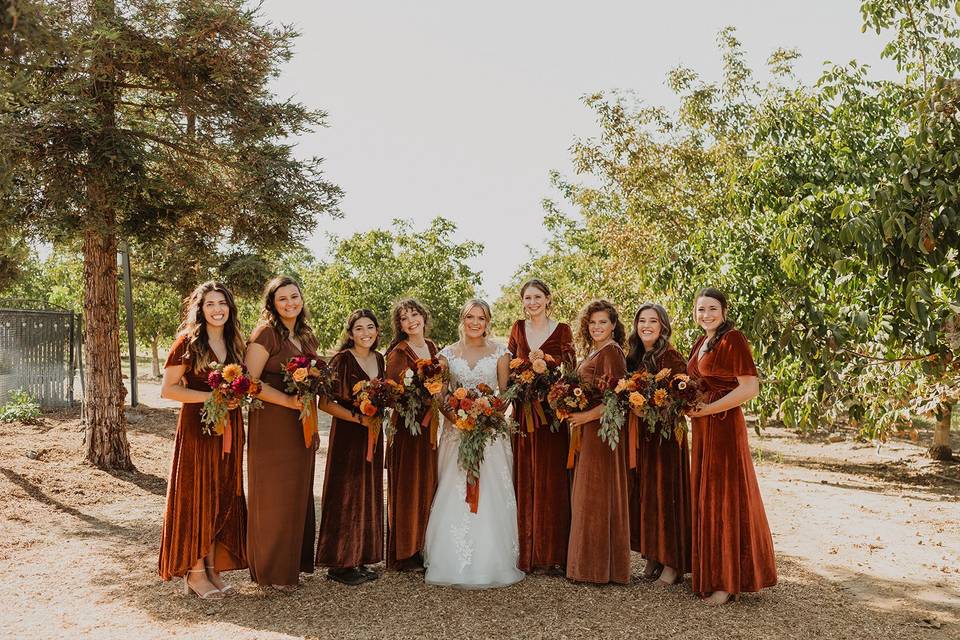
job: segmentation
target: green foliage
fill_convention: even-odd
[[[452,239],[457,227],[451,221],[438,217],[425,230],[415,230],[410,222],[395,219],[392,230],[374,230],[335,241],[330,263],[305,267],[300,275],[314,326],[323,348],[335,347],[343,333],[343,323],[355,308],[370,308],[378,318],[385,342],[391,339],[390,309],[394,301],[410,295],[420,300],[432,315],[431,337],[441,344],[456,341],[460,306],[474,294],[480,278],[468,265],[469,260],[480,254],[482,246],[472,241],[459,243]]]
[[[0,407],[0,423],[7,422],[18,422],[28,424],[36,423],[37,419],[41,416],[41,410],[39,405],[33,397],[28,393],[21,390],[17,390],[12,393],[7,403]]]

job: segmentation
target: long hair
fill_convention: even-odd
[[[699,291],[694,299],[694,316],[696,313],[696,305],[698,300],[702,297],[707,297],[715,299],[720,303],[722,311],[725,317],[724,321],[718,326],[714,335],[708,342],[706,352],[712,351],[720,341],[724,335],[735,328],[735,324],[726,317],[728,306],[727,296],[717,288],[709,287],[705,287]]]
[[[546,312],[548,316],[552,306],[552,295],[549,286],[542,280],[538,278],[531,278],[522,284],[519,294],[521,303],[527,289],[532,287],[539,290],[542,293],[548,298],[546,305]]]
[[[628,370],[635,371],[642,368],[649,372],[654,373],[658,371],[658,363],[663,355],[670,347],[670,338],[672,334],[672,328],[668,313],[663,306],[650,302],[646,302],[640,306],[635,315],[633,323],[633,329],[627,341],[629,352],[626,358]],[[642,341],[636,327],[642,313],[651,309],[656,312],[661,328],[660,334],[651,348],[647,350]]]
[[[178,336],[183,335],[188,337],[187,350],[192,370],[198,374],[209,367],[214,358],[214,354],[210,346],[203,306],[207,294],[214,292],[222,294],[228,304],[229,316],[223,328],[225,345],[227,352],[227,362],[238,363],[242,361],[245,350],[245,342],[240,325],[236,305],[232,293],[221,283],[214,281],[207,281],[197,286],[192,293],[185,298],[183,304],[183,319],[178,330]]]
[[[583,354],[589,353],[592,343],[589,331],[589,320],[594,313],[601,312],[606,312],[611,322],[615,327],[612,335],[613,341],[622,347],[626,333],[625,328],[614,305],[606,300],[601,299],[592,301],[585,306],[580,313],[578,321],[578,333],[577,338],[580,344]]]
[[[358,309],[353,311],[346,321],[344,328],[344,333],[338,351],[342,351],[351,348],[355,347],[355,342],[352,336],[352,331],[355,323],[361,319],[366,318],[371,320],[378,331],[378,335],[370,349],[375,351],[379,343],[379,335],[380,325],[373,311],[366,309]]]
[[[403,311],[416,310],[424,319],[424,336],[427,337],[430,324],[430,315],[426,308],[417,300],[413,298],[404,298],[394,303],[391,312],[391,322],[393,333],[393,338],[387,349],[388,352],[395,348],[399,343],[407,339],[408,335],[401,328],[400,318]]]
[[[259,324],[271,326],[281,336],[281,341],[285,341],[290,337],[290,333],[276,307],[275,298],[276,293],[280,288],[291,285],[296,286],[302,297],[302,289],[299,283],[289,276],[280,275],[271,279],[264,288]],[[300,340],[304,349],[313,348],[317,343],[316,337],[308,322],[308,313],[304,299],[302,308],[295,321],[293,335]]]
[[[467,315],[473,308],[478,307],[483,311],[486,321],[486,326],[483,335],[484,337],[488,336],[491,323],[492,323],[492,312],[488,302],[478,298],[474,298],[467,301],[461,309],[459,316],[458,332],[461,340],[465,337],[464,322]]]

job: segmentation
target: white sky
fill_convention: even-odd
[[[859,3],[854,0],[731,0],[655,2],[489,0],[483,3],[432,0],[381,2],[315,2],[307,0],[266,0],[262,11],[269,21],[296,25],[302,35],[295,43],[296,54],[275,84],[277,94],[329,112],[328,128],[298,139],[298,154],[324,156],[326,176],[345,190],[342,221],[322,220],[310,244],[319,257],[327,255],[327,232],[342,236],[387,225],[395,217],[413,218],[419,227],[439,214],[458,224],[458,238],[479,240],[487,249],[473,264],[483,275],[483,291],[493,299],[528,255],[526,245],[536,245],[543,237],[541,199],[559,196],[549,187],[548,172],[554,168],[570,176],[569,147],[577,137],[589,137],[597,131],[592,117],[579,97],[599,90],[630,89],[649,104],[676,104],[664,80],[669,69],[681,64],[697,70],[708,80],[719,79],[720,63],[715,36],[725,25],[735,26],[752,67],[761,74],[769,53],[777,47],[796,47],[803,55],[796,68],[800,79],[809,82],[818,76],[823,61],[845,62],[853,59],[873,65],[876,77],[895,77],[892,65],[878,57],[884,41],[872,33],[860,34]]]

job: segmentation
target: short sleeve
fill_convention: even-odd
[[[672,347],[669,347],[663,356],[661,368],[669,368],[673,374],[686,373],[687,367],[687,363],[686,362],[678,351]]]
[[[166,368],[177,366],[188,366],[189,354],[188,346],[189,338],[185,335],[179,335],[176,339],[171,347],[164,366]]]
[[[597,374],[597,381],[601,379],[608,383],[613,383],[626,375],[626,361],[622,350],[619,346],[615,345],[605,347],[597,356],[600,360],[597,364],[596,370]]]
[[[572,329],[567,323],[561,323],[558,328],[558,334],[561,346],[561,361],[572,367],[576,367],[576,349],[574,343]]]
[[[522,326],[522,320],[516,320],[512,327],[508,341],[507,348],[514,358],[518,356],[519,340],[519,332]]]
[[[265,324],[260,324],[255,328],[250,337],[248,344],[258,344],[265,348],[270,355],[274,355],[280,351],[280,342],[279,337],[275,329],[269,325]]]
[[[398,345],[389,351],[385,358],[386,377],[398,383],[402,381],[403,375],[407,367],[407,359],[402,348]]]
[[[328,363],[330,370],[336,378],[338,390],[338,395],[343,399],[350,399],[352,395],[349,372],[351,355],[347,350],[339,352],[332,357]]]
[[[494,342],[496,350],[495,353],[498,359],[504,355],[510,352],[506,346],[499,342]]]
[[[732,330],[721,338],[720,342],[715,348],[715,352],[710,366],[712,375],[726,377],[749,376],[757,376],[757,370],[753,359],[750,345],[743,334],[736,330]]]

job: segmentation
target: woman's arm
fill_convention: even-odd
[[[509,352],[502,355],[497,362],[497,373],[499,392],[504,392],[507,388],[509,380],[509,364],[511,357]]]
[[[342,405],[334,401],[326,399],[320,399],[318,403],[319,409],[338,419],[355,423],[368,428],[378,426],[381,419],[377,417],[366,416],[361,414],[352,412]]]
[[[175,365],[164,368],[164,372],[160,394],[162,398],[177,401],[185,404],[192,403],[203,403],[211,396],[211,391],[203,391],[190,389],[181,384],[181,380],[185,374],[187,369],[186,365]]]
[[[292,409],[299,410],[303,408],[303,402],[295,395],[288,395],[264,382],[261,392],[258,396],[261,400]],[[252,378],[259,379],[266,363],[270,356],[269,352],[261,344],[253,343],[247,347],[245,364]]]
[[[692,417],[701,417],[723,412],[732,408],[742,405],[756,397],[759,393],[759,381],[757,376],[737,376],[738,386],[722,397],[715,401],[698,407],[687,414]]]
[[[569,425],[574,427],[584,425],[598,420],[603,416],[604,406],[602,403],[591,409],[581,412],[572,413],[566,420]]]

